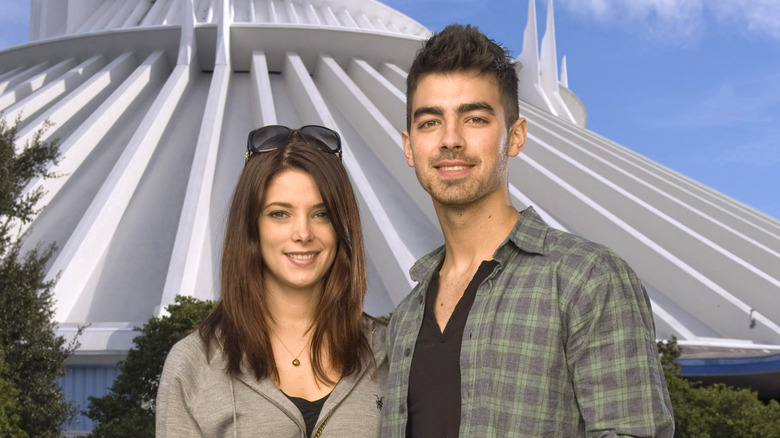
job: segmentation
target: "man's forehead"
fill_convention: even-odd
[[[494,75],[473,70],[463,70],[465,71],[427,73],[421,77],[412,96],[413,109],[422,106],[427,106],[450,103],[459,105],[466,102],[460,99],[467,98],[469,94],[474,94],[473,98],[467,100],[482,101],[493,99],[500,100],[498,81]]]

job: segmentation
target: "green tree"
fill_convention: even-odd
[[[0,350],[3,350],[8,368],[6,379],[18,392],[17,399],[20,410],[19,426],[27,435],[37,437],[60,437],[64,423],[73,417],[75,410],[66,400],[57,380],[65,374],[64,361],[76,347],[54,333],[52,289],[53,282],[45,280],[45,266],[52,254],[54,246],[43,247],[39,246],[24,254],[21,248],[25,237],[16,231],[16,225],[30,222],[39,209],[38,202],[43,194],[42,190],[24,192],[29,183],[40,178],[51,177],[47,169],[58,160],[59,152],[57,142],[43,142],[41,137],[48,124],[33,137],[20,151],[16,150],[16,125],[10,127],[4,120],[0,120],[0,310]]]
[[[722,384],[703,386],[697,382],[691,382],[681,377],[681,367],[677,361],[683,350],[677,345],[676,338],[665,342],[659,342],[658,346],[674,411],[676,431],[675,436],[685,438],[751,438],[755,437],[770,438],[780,438],[780,404],[776,401],[762,402],[755,391],[735,388]]]
[[[23,438],[28,436],[20,427],[21,418],[20,414],[21,408],[16,398],[19,394],[19,390],[16,389],[11,382],[6,379],[8,371],[8,367],[4,359],[4,353],[0,349],[0,436],[12,438]]]
[[[174,304],[167,306],[168,316],[150,318],[142,328],[135,328],[141,332],[134,340],[134,347],[129,351],[126,359],[119,365],[121,373],[110,389],[108,394],[101,398],[90,397],[90,401],[87,414],[96,424],[91,436],[96,437],[155,437],[155,401],[160,377],[167,354],[175,343],[193,331],[205,318],[214,306],[213,301],[204,301],[189,297],[177,296]]]

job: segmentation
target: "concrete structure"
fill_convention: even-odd
[[[413,20],[374,0],[32,0],[30,43],[0,51],[0,109],[7,120],[20,119],[19,146],[48,120],[55,124],[43,137],[60,139],[64,158],[53,171],[63,176],[30,185],[46,189],[45,208],[28,230],[28,246],[43,241],[60,245],[49,268],[49,278],[60,276],[55,288],[60,333],[67,335],[89,322],[65,384],[80,388],[76,376],[109,383],[115,374],[112,367],[132,345],[133,329],[164,310],[177,293],[210,299],[218,297],[218,262],[226,208],[242,166],[246,133],[258,126],[278,123],[293,127],[318,123],[337,128],[344,140],[344,160],[358,195],[366,235],[370,277],[366,311],[387,315],[413,285],[407,271],[413,261],[443,242],[432,205],[403,159],[399,132],[405,127],[405,76],[413,55],[430,32]],[[585,129],[586,109],[568,86],[565,60],[558,77],[552,5],[548,7],[546,31],[538,51],[535,4],[532,0],[519,61],[521,112],[530,122],[528,144],[522,156],[510,162],[510,190],[516,206],[534,205],[550,224],[613,247],[638,271],[651,297],[659,338],[677,337],[687,351],[723,358],[780,355],[780,222]],[[780,395],[780,384],[769,389]]]

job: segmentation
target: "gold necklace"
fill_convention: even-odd
[[[278,334],[274,333],[282,346],[292,357],[293,355],[292,365],[296,367],[300,365],[300,361],[298,358],[304,351],[309,344],[310,340],[310,337],[307,341],[304,346],[302,350],[296,355],[294,355],[284,343],[281,338]]]

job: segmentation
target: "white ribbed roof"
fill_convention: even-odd
[[[64,158],[54,171],[64,176],[34,184],[47,190],[46,207],[29,230],[28,247],[39,241],[59,244],[48,277],[60,276],[55,288],[57,315],[65,333],[71,325],[94,323],[82,340],[82,351],[105,352],[126,349],[134,333],[128,329],[161,312],[177,293],[211,299],[218,296],[219,254],[226,209],[243,162],[246,133],[263,124],[322,124],[338,128],[345,142],[344,160],[358,196],[366,235],[370,277],[367,312],[388,314],[412,286],[407,271],[413,261],[443,242],[432,205],[403,159],[400,132],[405,126],[405,76],[415,52],[429,32],[412,20],[374,1],[162,0],[152,1],[33,0],[32,43],[0,51],[0,110],[8,121],[20,116],[20,145],[48,119],[55,123],[47,138],[60,138]],[[521,157],[510,161],[510,192],[517,206],[533,205],[553,225],[606,244],[625,257],[641,276],[652,301],[659,338],[675,335],[684,342],[780,345],[780,222],[585,129],[585,109],[572,91],[550,79],[556,60],[554,34],[548,34],[539,54],[533,40],[518,58],[522,65],[521,112],[530,122],[529,141]],[[536,29],[529,25],[524,38],[536,40]]]

